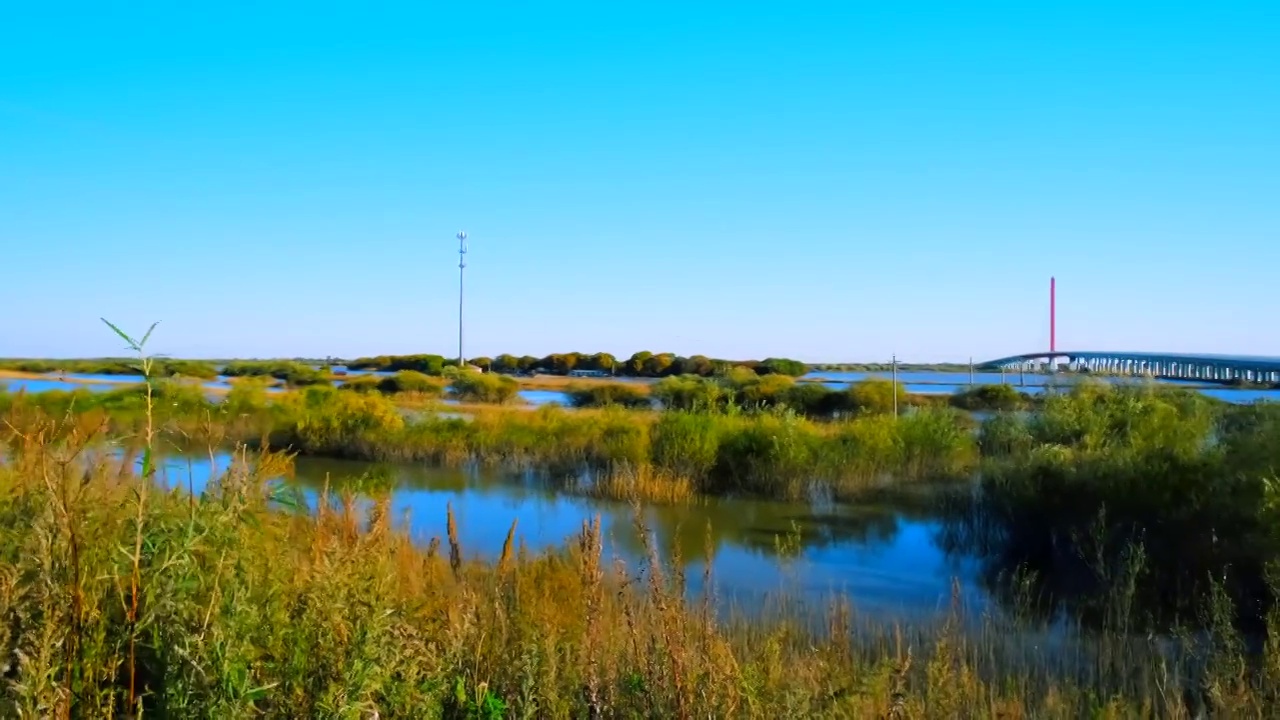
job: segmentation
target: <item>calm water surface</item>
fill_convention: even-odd
[[[988,604],[976,581],[976,562],[946,555],[936,542],[942,524],[917,502],[860,506],[832,505],[819,508],[805,504],[741,499],[712,499],[696,505],[643,508],[644,524],[656,535],[660,553],[669,559],[677,546],[693,593],[701,592],[708,522],[711,529],[716,594],[726,603],[747,609],[784,592],[821,604],[834,593],[846,593],[859,611],[889,618],[933,617],[950,602],[952,578],[961,580],[968,608],[975,611]],[[606,541],[605,554],[637,568],[645,553],[629,504],[568,495],[532,476],[475,469],[462,470],[301,458],[297,459],[295,478],[287,481],[300,489],[312,510],[327,479],[331,489],[376,468],[393,478],[391,500],[399,526],[423,545],[444,534],[446,507],[452,505],[465,554],[496,558],[512,521],[518,521],[518,537],[532,550],[561,546],[579,531],[583,522],[599,514]],[[167,483],[200,492],[212,474],[208,455],[168,458],[162,470]],[[229,455],[215,458],[221,470],[230,465]]]
[[[116,385],[100,383],[83,383],[52,379],[0,378],[0,387],[4,387],[9,392],[21,392],[33,393],[51,391],[72,391],[83,388],[96,392],[114,389]]]

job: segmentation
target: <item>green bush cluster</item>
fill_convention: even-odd
[[[406,371],[412,371],[427,375],[436,376],[442,375],[445,367],[458,365],[456,360],[447,360],[443,356],[432,354],[418,354],[395,356],[384,355],[372,357],[359,358],[348,363],[346,367],[352,370],[367,370],[391,372]]]
[[[587,385],[570,385],[566,391],[572,406],[579,408],[594,408],[616,406],[637,409],[643,409],[652,407],[647,388],[633,384],[621,383],[602,383]]]
[[[949,401],[952,406],[960,409],[974,411],[1011,411],[1029,408],[1033,403],[1031,396],[1010,385],[1000,384],[976,385],[951,395]]]
[[[330,383],[329,375],[314,367],[294,361],[284,360],[245,360],[243,361],[232,361],[223,367],[222,374],[229,377],[271,377],[282,381],[291,386],[304,386]]]
[[[463,371],[456,374],[449,387],[454,397],[463,402],[506,404],[514,401],[518,396],[519,386],[518,382],[507,376],[469,371]]]
[[[343,390],[363,393],[378,392],[389,395],[410,395],[424,397],[440,397],[445,393],[446,385],[443,379],[414,371],[407,370],[398,372],[390,376],[362,375],[348,377],[339,387]]]
[[[759,375],[747,368],[734,368],[722,377],[704,378],[693,376],[678,376],[665,378],[653,385],[652,396],[668,409],[692,410],[735,406],[747,409],[788,408],[811,418],[831,418],[850,415],[891,414],[896,406],[902,412],[920,401],[907,395],[904,385],[877,378],[864,379],[843,389],[834,389],[820,383],[798,382],[785,375]]]

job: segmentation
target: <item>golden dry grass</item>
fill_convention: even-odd
[[[637,466],[631,465],[618,466],[603,474],[585,490],[593,497],[620,500],[635,503],[672,505],[693,503],[698,497],[697,488],[690,479],[667,470],[658,469],[646,464]]]

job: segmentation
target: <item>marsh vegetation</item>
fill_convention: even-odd
[[[994,390],[950,404],[981,404],[1002,410],[981,422],[943,402],[920,405],[890,382],[866,382],[840,392],[745,368],[714,378],[668,377],[643,394],[606,383],[575,390],[583,409],[509,410],[517,382],[499,375],[442,370],[439,377],[402,367],[395,375],[267,393],[267,377],[306,386],[291,366],[242,366],[236,374],[254,377],[215,399],[141,357],[147,383],[101,393],[0,394],[5,450],[0,456],[0,565],[6,714],[57,715],[263,716],[629,716],[896,717],[1264,716],[1280,699],[1277,593],[1280,588],[1280,413],[1274,405],[1228,406],[1188,391],[1082,383],[1028,407],[1024,397]],[[823,612],[785,601],[749,620],[725,613],[716,601],[714,549],[707,550],[701,593],[689,596],[679,549],[647,545],[643,563],[605,556],[599,523],[590,519],[558,550],[527,551],[513,523],[496,559],[468,556],[450,512],[429,544],[416,543],[392,526],[388,488],[375,477],[326,488],[310,506],[283,484],[295,455],[530,469],[565,479],[565,490],[641,503],[694,503],[706,496],[777,498],[820,506],[864,502],[874,494],[927,486],[948,549],[981,560],[980,581],[1000,603],[999,612],[974,619],[958,603],[931,622],[877,625],[837,596]],[[238,460],[197,493],[156,484],[156,452],[238,448]],[[445,394],[492,404],[455,418],[432,410],[431,402]],[[1053,644],[1052,652],[1016,641],[1021,636]],[[396,403],[402,395],[420,401],[413,413]]]

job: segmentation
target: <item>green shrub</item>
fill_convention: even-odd
[[[467,402],[502,404],[510,403],[518,397],[519,383],[510,377],[489,373],[480,373],[469,371],[459,371],[450,384],[450,390],[457,399]]]
[[[896,394],[898,408],[905,408],[909,398],[902,383],[895,384],[890,380],[878,378],[866,378],[851,385],[847,391],[849,405],[853,411],[862,414],[889,414],[894,411]]]
[[[328,375],[313,367],[295,361],[283,360],[270,360],[266,361],[234,361],[223,367],[222,374],[229,377],[272,377],[283,381],[288,385],[297,387],[330,383]]]
[[[590,385],[580,384],[570,385],[567,390],[571,405],[578,408],[616,406],[635,409],[649,408],[651,404],[646,388],[632,383],[599,383]]]
[[[652,388],[651,394],[668,410],[679,410],[708,409],[723,407],[730,398],[730,394],[725,387],[714,379],[691,376],[671,376],[658,381]]]
[[[371,393],[380,391],[381,377],[370,375],[359,375],[357,376],[348,376],[338,388],[344,391],[363,393]]]
[[[833,390],[823,384],[814,382],[798,382],[785,394],[784,404],[809,417],[818,418],[831,418],[839,414],[850,412],[852,408],[851,396],[846,392]]]
[[[436,397],[443,395],[446,385],[442,380],[416,371],[400,371],[394,375],[380,378],[376,384],[377,389],[386,394],[409,394]]]
[[[729,380],[733,385],[737,402],[744,407],[767,408],[783,404],[796,384],[793,378],[787,375],[770,374],[762,376],[753,375],[749,378],[739,381],[731,375]]]
[[[805,375],[808,371],[808,366],[799,361],[785,358],[768,358],[756,365],[755,369],[758,374],[764,375],[777,374],[798,377]]]
[[[1014,386],[1002,384],[977,385],[976,386],[956,393],[949,398],[950,403],[954,408],[973,411],[981,410],[1000,411],[1009,411],[1027,408],[1032,403],[1029,395],[1018,391]]]

